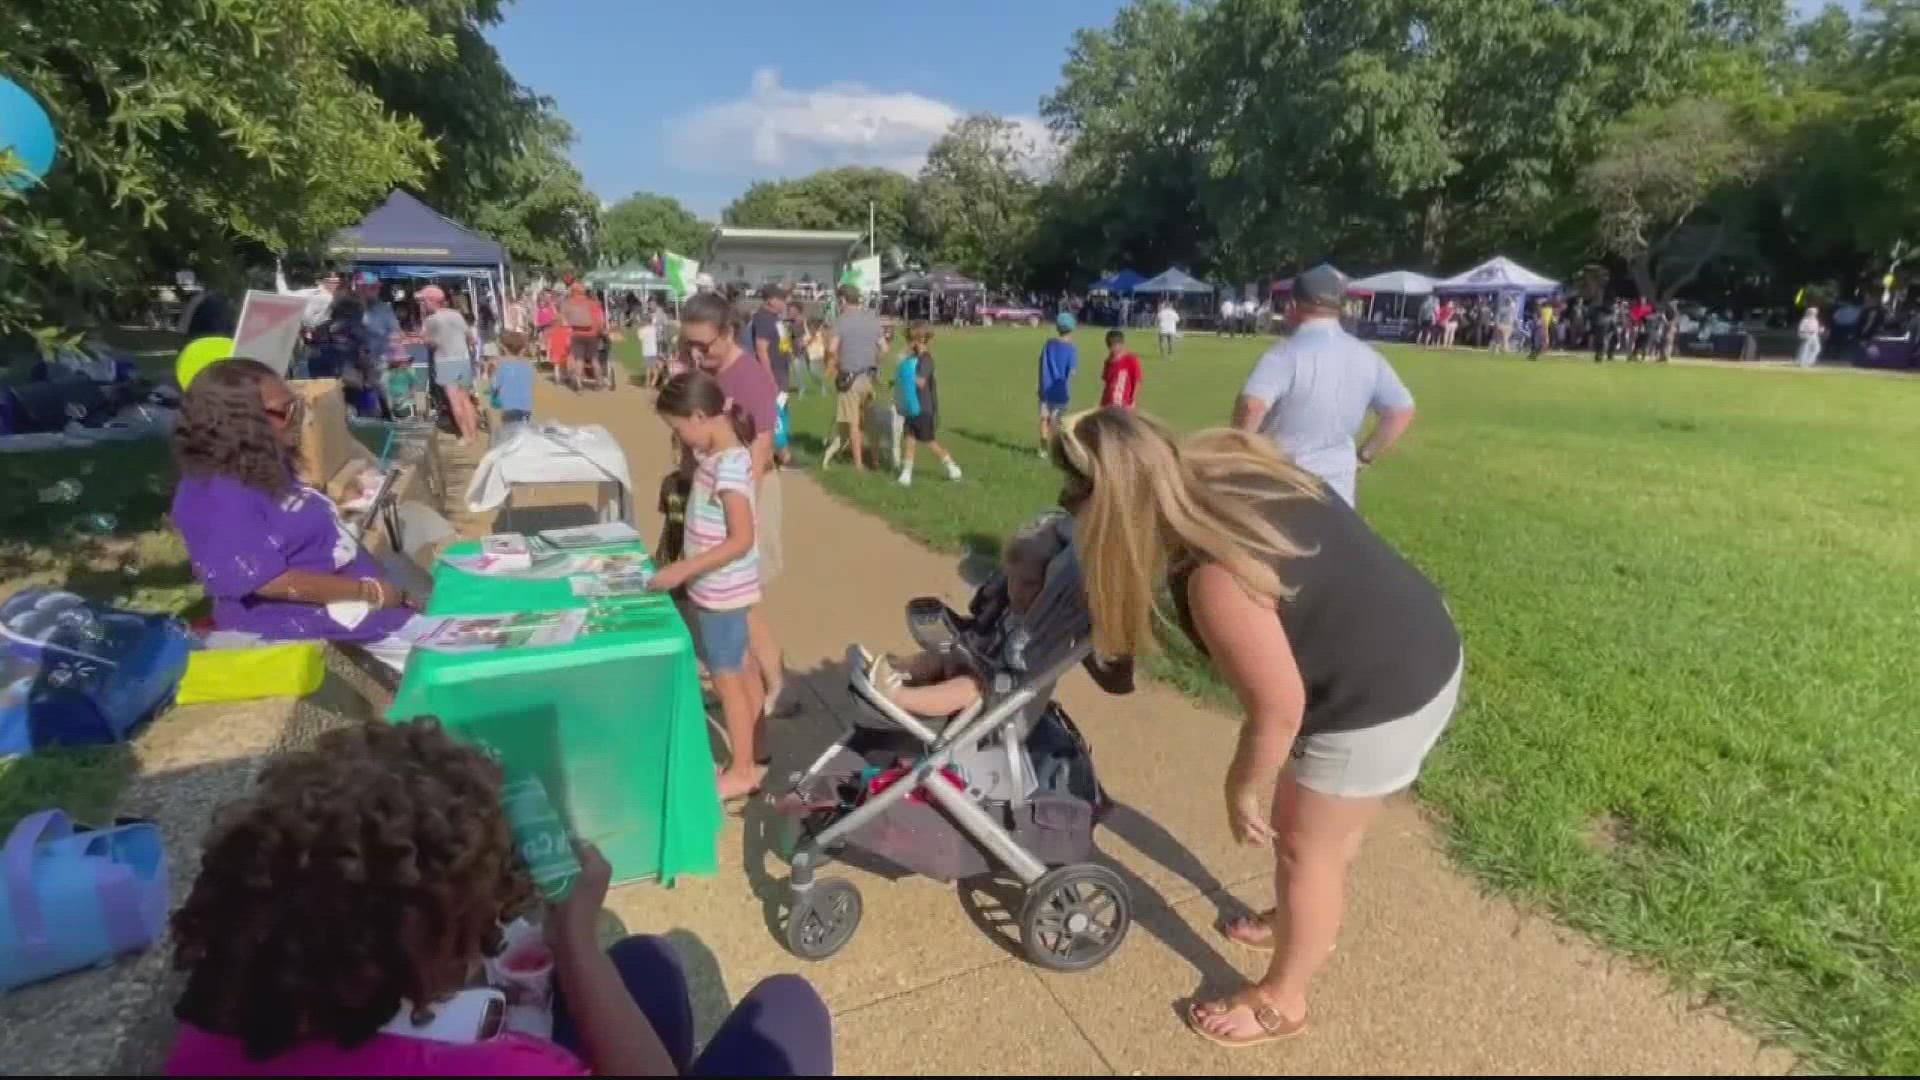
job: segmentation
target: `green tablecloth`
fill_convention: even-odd
[[[675,607],[665,596],[623,602],[623,616],[640,624],[611,632],[585,633],[568,645],[461,653],[414,650],[387,718],[393,720],[436,715],[452,733],[490,747],[509,770],[525,770],[539,777],[575,835],[594,842],[609,860],[617,882],[655,876],[666,883],[682,873],[713,873],[721,812],[691,636]],[[566,578],[538,580],[471,574],[441,562],[435,569],[429,615],[483,615],[586,607],[590,602],[573,596]],[[477,542],[450,547],[449,554],[475,554]],[[642,553],[639,545],[599,549],[603,553]]]

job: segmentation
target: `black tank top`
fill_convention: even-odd
[[[1461,639],[1436,587],[1383,540],[1340,497],[1329,494],[1322,499],[1288,498],[1269,502],[1268,519],[1309,553],[1274,565],[1282,583],[1296,591],[1276,607],[1306,687],[1306,705],[1301,735],[1357,730],[1411,715],[1438,695],[1461,662]],[[1206,651],[1188,611],[1187,581],[1193,567],[1175,567],[1168,580],[1180,624],[1197,648]]]

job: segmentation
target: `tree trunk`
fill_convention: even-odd
[[[1650,253],[1643,253],[1628,260],[1628,267],[1639,297],[1653,297],[1657,295],[1650,263],[1651,258]]]
[[[1446,218],[1444,190],[1436,191],[1430,195],[1423,213],[1421,246],[1423,269],[1429,272],[1438,272],[1444,245]]]

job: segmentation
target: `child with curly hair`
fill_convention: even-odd
[[[595,931],[612,871],[591,845],[578,845],[583,872],[543,919],[558,989],[551,1040],[511,1031],[423,1032],[422,1024],[466,986],[470,973],[502,946],[501,925],[534,905],[534,892],[515,851],[501,799],[502,773],[492,761],[427,720],[331,730],[311,750],[282,756],[263,771],[255,791],[220,814],[189,897],[173,919],[176,964],[188,977],[175,1011],[181,1027],[166,1066],[172,1075],[824,1075],[832,1073],[830,1016],[816,993],[796,975],[773,976],[748,993],[696,1060],[687,979],[664,939],[635,935],[602,952]]]

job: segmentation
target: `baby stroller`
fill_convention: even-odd
[[[1129,887],[1113,870],[1093,862],[1092,830],[1108,809],[1085,741],[1052,695],[1056,682],[1075,665],[1085,663],[1103,688],[1119,694],[1131,691],[1131,665],[1097,665],[1091,658],[1090,623],[1068,515],[1056,513],[1043,520],[1060,542],[1039,595],[1023,618],[1011,614],[1005,577],[999,572],[976,592],[964,617],[935,598],[915,598],[907,607],[908,626],[922,647],[968,667],[985,681],[983,700],[948,720],[917,717],[894,704],[868,679],[869,655],[857,644],[847,651],[848,682],[858,709],[842,737],[770,801],[789,829],[782,849],[792,851],[787,946],[799,957],[816,960],[831,956],[849,942],[860,921],[863,903],[852,881],[815,876],[831,852],[861,853],[921,875],[948,882],[984,874],[998,864],[1025,886],[1018,927],[1028,959],[1052,971],[1082,971],[1101,963],[1119,947],[1132,921]]]

